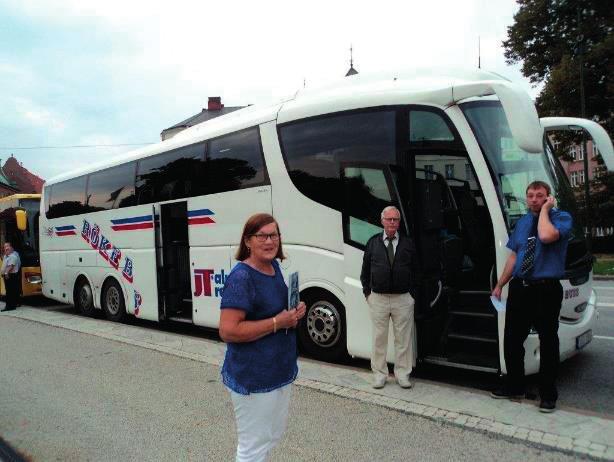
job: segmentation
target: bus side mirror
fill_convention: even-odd
[[[27,212],[24,210],[16,210],[15,212],[17,228],[21,231],[25,231],[27,228]]]

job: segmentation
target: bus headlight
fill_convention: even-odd
[[[585,311],[587,307],[588,303],[589,302],[585,302],[578,305],[574,308],[574,311],[577,313],[581,313]]]
[[[34,273],[26,272],[25,274],[25,278],[28,283],[33,284],[41,284],[42,280],[41,274],[39,273]]]

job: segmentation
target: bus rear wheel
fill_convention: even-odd
[[[316,291],[306,291],[302,297],[306,305],[306,314],[299,324],[298,333],[298,339],[301,350],[311,356],[327,361],[338,361],[347,358],[345,313],[343,305],[335,296],[325,291],[318,290]]]
[[[95,312],[93,296],[93,292],[89,283],[86,279],[82,277],[77,284],[75,289],[74,296],[74,302],[76,310],[82,314],[88,316],[93,316]]]
[[[126,314],[123,292],[118,282],[111,278],[103,287],[102,298],[102,307],[105,314],[106,318],[112,321],[119,322],[124,321]]]

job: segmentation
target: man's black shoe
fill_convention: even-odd
[[[502,389],[498,389],[491,392],[491,397],[495,399],[524,399],[525,397],[525,393],[514,393],[504,388],[500,388]]]
[[[556,401],[545,400],[541,400],[539,407],[539,411],[543,413],[551,413],[555,411],[556,409]]]

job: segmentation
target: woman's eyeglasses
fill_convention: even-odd
[[[278,242],[280,238],[280,234],[276,233],[267,234],[263,233],[258,233],[258,234],[251,235],[256,238],[258,242],[265,242],[270,238],[272,242]]]

